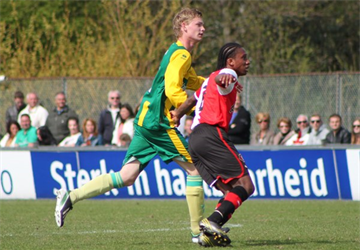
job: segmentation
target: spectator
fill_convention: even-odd
[[[18,116],[19,112],[23,110],[26,106],[26,105],[24,102],[24,96],[23,92],[19,91],[16,91],[14,94],[14,105],[10,107],[6,110],[6,114],[5,118],[6,122],[7,125],[9,121],[18,121]]]
[[[230,141],[231,141],[235,144],[249,144],[250,142],[250,134],[251,120],[251,116],[249,112],[241,104],[241,96],[238,92],[236,98],[236,99],[234,107],[234,111],[231,119],[228,133]]]
[[[192,133],[192,129],[191,129],[193,122],[193,117],[191,116],[186,116],[184,126],[184,137],[187,142],[189,139],[190,134]]]
[[[113,134],[112,144],[114,145],[121,146],[120,137],[121,135],[125,133],[129,135],[132,140],[134,133],[134,118],[135,116],[132,107],[127,103],[126,103],[122,105],[120,112],[120,116],[121,118],[117,120]]]
[[[95,120],[88,118],[84,120],[82,128],[83,130],[82,134],[79,137],[76,143],[76,146],[96,146],[103,145],[103,143],[102,136],[98,133],[97,129],[97,125],[95,121]]]
[[[251,145],[271,145],[273,144],[274,132],[269,129],[270,127],[270,115],[267,113],[263,113],[261,112],[256,115],[256,120],[259,125],[260,131],[255,134],[251,137]]]
[[[286,117],[283,117],[279,119],[277,123],[277,126],[280,131],[275,135],[273,143],[275,144],[273,145],[285,145],[288,140],[295,134],[295,131],[291,129],[292,127],[292,123],[290,119]]]
[[[51,132],[57,143],[57,144],[61,142],[70,132],[69,133],[68,123],[68,119],[71,117],[78,118],[78,116],[75,111],[69,108],[66,104],[66,97],[64,92],[58,92],[55,96],[55,103],[56,107],[50,112],[48,117],[46,121],[46,125],[49,129]]]
[[[21,130],[17,133],[15,142],[15,146],[18,147],[34,147],[36,142],[37,142],[37,132],[35,127],[31,126],[31,119],[29,115],[27,114],[22,114],[20,117],[20,122]]]
[[[297,117],[296,121],[297,123],[297,128],[295,132],[296,132],[286,143],[286,145],[307,145],[309,140],[311,130],[309,124],[307,115],[301,114]]]
[[[30,116],[31,122],[31,126],[37,128],[45,125],[47,117],[48,117],[48,111],[43,107],[39,105],[39,99],[36,93],[35,92],[31,92],[27,94],[27,101],[28,105],[19,113],[19,117],[20,117],[24,114],[28,114]],[[19,123],[21,124],[20,119],[21,118],[17,118],[19,119]]]
[[[6,130],[7,132],[0,142],[0,147],[15,147],[16,135],[19,130],[20,130],[20,126],[18,122],[15,120],[9,120],[6,125]]]
[[[99,133],[102,137],[105,145],[110,145],[112,141],[114,129],[115,129],[115,124],[121,119],[120,116],[120,112],[121,104],[120,100],[121,96],[120,92],[117,90],[111,90],[108,94],[108,103],[109,103],[107,108],[101,111],[99,119]]]
[[[360,142],[360,118],[356,118],[358,119],[355,119],[352,125],[351,142],[351,144],[358,144],[359,146]]]
[[[332,114],[329,119],[329,125],[331,129],[331,130],[327,135],[325,141],[329,144],[350,144],[351,140],[351,134],[349,131],[342,127],[342,120],[340,115],[336,114]]]
[[[51,132],[47,126],[42,126],[37,129],[37,144],[40,146],[56,146],[56,144],[57,144],[55,139]]]
[[[128,134],[124,133],[120,135],[120,147],[124,147],[125,148],[129,147],[130,144],[132,140],[130,136]]]
[[[77,118],[71,117],[68,120],[68,128],[70,132],[70,135],[69,135],[60,142],[58,146],[71,147],[75,146],[76,143],[78,139],[81,134],[79,130],[79,123]]]
[[[309,135],[309,140],[307,144],[310,145],[320,145],[324,144],[326,136],[329,132],[329,130],[327,129],[325,124],[323,124],[321,116],[318,114],[314,114],[310,117],[310,121],[311,131]]]

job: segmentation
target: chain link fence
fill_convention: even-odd
[[[300,114],[310,115],[314,113],[320,113],[325,123],[333,112],[342,115],[344,128],[351,129],[351,123],[356,117],[360,117],[360,72],[354,73],[340,73],[293,75],[251,76],[243,77],[241,80],[244,87],[243,94],[243,104],[250,112],[252,116],[252,132],[258,131],[258,127],[255,121],[255,115],[259,112],[269,112],[271,117],[271,129],[276,130],[276,120],[284,116],[289,117],[295,125],[296,117]],[[121,103],[128,103],[135,108],[142,96],[151,86],[152,78],[42,78],[40,79],[9,79],[0,83],[0,134],[5,134],[5,113],[7,108],[13,104],[13,95],[15,91],[20,90],[25,94],[34,90],[38,95],[41,103],[48,111],[54,108],[54,97],[56,92],[62,91],[66,93],[68,105],[77,112],[81,121],[88,117],[98,120],[100,111],[106,107],[108,91],[114,89],[121,90]]]

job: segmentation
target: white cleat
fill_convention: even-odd
[[[57,197],[55,211],[55,220],[58,227],[62,227],[64,223],[65,218],[67,213],[73,208],[72,205],[70,198],[70,192],[65,190],[66,189],[61,189],[57,191]]]

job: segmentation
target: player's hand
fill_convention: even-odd
[[[171,110],[170,113],[172,119],[175,124],[176,128],[177,127],[180,125],[180,121],[181,117],[179,117],[177,112],[175,111],[177,110]]]
[[[232,83],[236,82],[238,80],[231,74],[219,74],[215,80],[218,85],[224,88],[226,88]]]
[[[235,87],[238,93],[241,93],[243,90],[243,86],[240,84],[236,84],[236,87]]]

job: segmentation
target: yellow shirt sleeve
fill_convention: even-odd
[[[190,71],[189,69],[189,74],[187,86],[187,89],[195,91],[199,89],[206,78],[199,76],[198,77],[194,69],[191,67]]]
[[[189,52],[185,49],[181,49],[174,52],[170,59],[168,66],[165,73],[165,94],[170,102],[172,106],[177,108],[187,99],[187,95],[183,87],[184,84],[183,81],[184,78],[188,78],[189,69],[191,68],[191,57]]]

